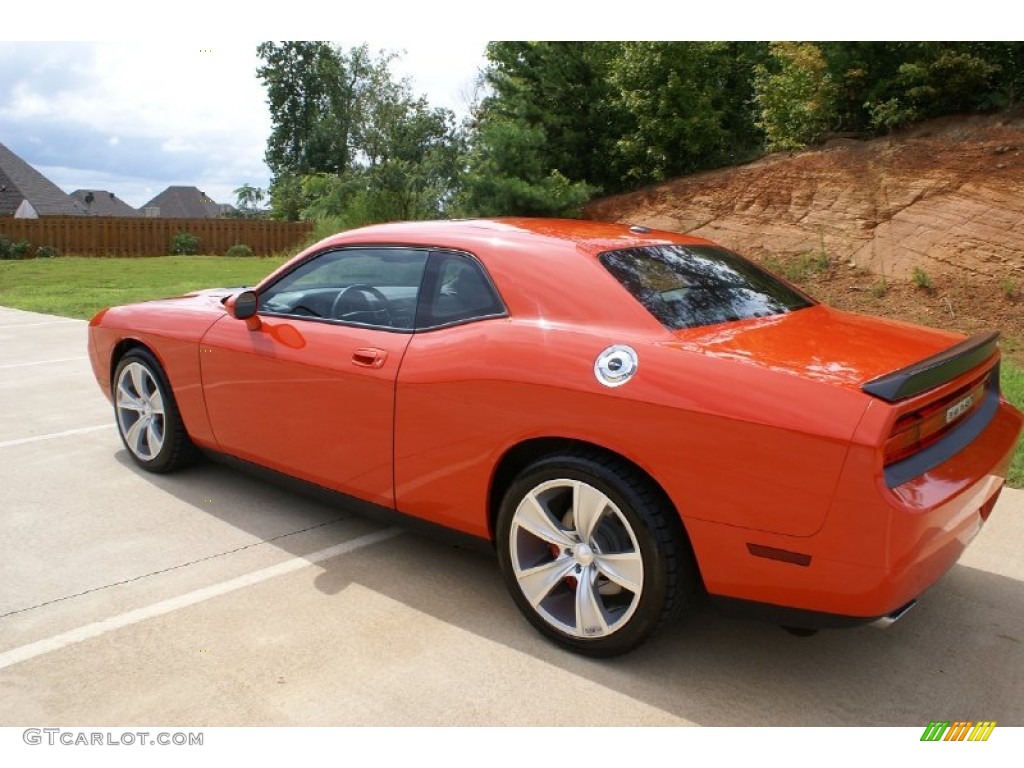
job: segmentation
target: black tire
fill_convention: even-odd
[[[523,615],[544,635],[567,650],[594,657],[612,657],[635,649],[678,615],[697,582],[696,565],[680,519],[661,491],[631,465],[597,451],[577,451],[544,457],[526,468],[508,488],[499,511],[496,530],[499,563],[508,589]],[[601,510],[580,515],[579,525],[573,508]]]
[[[145,470],[156,473],[167,473],[187,465],[193,461],[197,453],[185,429],[170,385],[162,368],[152,353],[143,348],[132,348],[118,361],[112,384],[115,419],[121,439],[132,459]]]

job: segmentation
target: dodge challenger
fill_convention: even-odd
[[[298,482],[357,509],[444,530],[493,548],[512,599],[535,629],[570,651],[606,657],[634,649],[681,612],[696,588],[728,611],[759,615],[797,631],[896,620],[951,567],[994,510],[1022,424],[1022,415],[1000,396],[997,333],[970,336],[838,311],[823,305],[753,263],[709,241],[641,227],[577,221],[507,219],[386,224],[344,232],[309,247],[254,287],[205,291],[100,311],[90,322],[91,368],[112,406],[123,444],[136,464],[152,472],[176,471],[202,452]]]

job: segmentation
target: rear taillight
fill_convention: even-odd
[[[981,378],[949,395],[898,418],[886,443],[884,462],[886,466],[896,463],[927,448],[965,419],[981,405],[991,374],[987,374]]]

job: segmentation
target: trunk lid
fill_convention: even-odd
[[[963,335],[880,318],[843,312],[821,305],[775,316],[677,331],[673,333],[681,347],[689,351],[725,358],[851,389],[861,390],[867,383],[937,355],[964,340]]]

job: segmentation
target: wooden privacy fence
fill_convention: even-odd
[[[299,246],[312,235],[314,221],[292,222],[252,219],[206,219],[128,218],[72,216],[31,219],[0,218],[0,234],[14,241],[27,240],[32,246],[30,254],[43,245],[55,248],[60,255],[135,256],[152,256],[167,255],[173,238],[183,231],[199,238],[199,254],[224,254],[229,247],[236,244],[248,245],[257,256],[283,252],[297,252]]]

